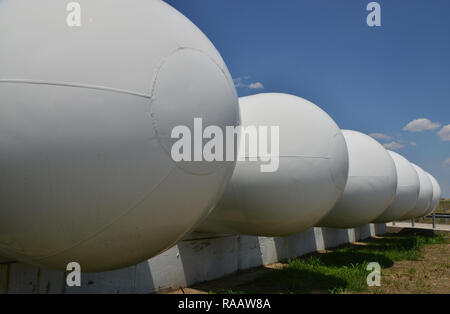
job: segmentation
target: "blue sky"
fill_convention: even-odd
[[[221,53],[235,81],[239,95],[244,96],[262,92],[282,92],[297,95],[312,101],[323,109],[344,129],[352,129],[376,136],[380,142],[393,149],[435,176],[440,183],[445,197],[450,196],[450,0],[392,0],[378,1],[381,6],[381,27],[368,27],[366,23],[368,0],[170,0],[166,1],[194,22],[210,39]]]

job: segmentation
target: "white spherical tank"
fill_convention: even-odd
[[[433,193],[432,202],[430,208],[425,212],[424,216],[430,215],[432,213],[439,207],[440,202],[442,194],[442,192],[440,186],[438,182],[432,175],[427,172],[427,174],[432,184],[433,189]]]
[[[418,199],[420,188],[419,178],[416,171],[409,161],[398,153],[392,151],[388,151],[394,162],[396,167],[397,177],[397,186],[395,199],[385,212],[373,221],[375,223],[385,223],[397,220],[413,209]]]
[[[251,127],[279,127],[279,152],[270,151],[271,157],[278,157],[279,163],[278,168],[273,172],[262,172],[261,165],[268,163],[260,159],[270,154],[258,151],[256,160],[250,160],[248,152],[239,151],[239,156],[246,156],[246,160],[239,160],[227,190],[218,205],[197,230],[203,232],[233,232],[251,235],[274,236],[284,236],[300,232],[316,224],[333,206],[344,190],[348,172],[348,156],[346,144],[341,131],[332,119],[321,109],[307,100],[291,95],[275,94],[262,94],[240,98],[241,123],[244,128]],[[241,145],[243,136],[241,132]]]
[[[193,130],[194,118],[203,118],[203,125],[213,125],[222,128],[238,124],[238,100],[232,80],[220,55],[202,32],[184,16],[164,2],[157,0],[79,0],[80,7],[55,0],[13,0],[0,3],[0,215],[0,252],[23,261],[52,268],[64,269],[69,262],[79,262],[83,271],[102,271],[132,265],[160,253],[174,244],[208,214],[222,194],[235,166],[235,162],[174,162],[170,155],[172,144],[171,133],[174,127],[181,125]]]
[[[394,162],[384,147],[374,139],[369,136],[359,132],[347,130],[342,130],[347,144],[349,157],[349,177],[343,195],[331,211],[318,225],[319,227],[342,228],[347,228],[358,227],[369,223],[382,214],[392,202],[395,196],[397,185],[397,174]]]
[[[429,177],[423,169],[416,165],[412,163],[412,164],[418,175],[420,183],[420,190],[418,200],[414,208],[406,213],[404,216],[399,219],[400,220],[410,219],[415,218],[422,217],[428,209],[429,210],[432,203],[433,195],[433,187],[431,181]]]

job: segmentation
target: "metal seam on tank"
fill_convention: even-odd
[[[208,176],[212,174],[216,173],[217,169],[213,171],[205,173],[200,174],[192,172],[179,166],[179,164],[173,161],[170,152],[168,152],[162,143],[161,138],[159,134],[157,124],[157,120],[153,111],[153,102],[157,100],[155,97],[155,93],[156,85],[158,81],[158,77],[162,68],[168,59],[172,56],[181,51],[186,50],[191,50],[200,53],[204,55],[216,65],[220,70],[224,76],[225,80],[228,82],[227,76],[224,71],[224,70],[210,55],[199,49],[194,48],[186,46],[181,46],[171,51],[167,56],[162,58],[159,64],[156,68],[154,72],[153,78],[151,83],[149,103],[150,107],[150,114],[152,121],[152,126],[155,133],[158,139],[158,142],[162,148],[164,152],[168,155],[170,160],[174,163],[177,168],[188,174],[198,176]]]
[[[106,91],[117,93],[126,94],[144,98],[151,99],[151,95],[140,93],[134,91],[115,88],[106,86],[85,84],[73,82],[53,81],[34,80],[26,79],[0,79],[0,83],[19,84],[44,85],[73,88],[88,89]]]
[[[266,155],[258,155],[258,158],[267,158],[272,157],[272,158],[276,157],[281,158],[298,158],[315,159],[331,159],[328,157],[316,156],[298,155],[282,155],[278,156]],[[243,158],[253,158],[255,157],[243,156],[245,157],[240,157]],[[237,160],[240,161],[247,161],[245,160]]]
[[[144,197],[133,206],[125,212],[101,228],[97,231],[96,231],[91,235],[86,238],[81,240],[67,248],[61,249],[55,252],[48,254],[44,256],[31,256],[32,258],[40,260],[51,257],[63,253],[68,250],[72,249],[90,240],[100,234],[108,228],[126,216],[135,209],[139,206],[159,187],[170,175],[175,168],[176,167],[172,167],[168,172],[164,178],[152,189],[144,195]],[[25,255],[29,257],[31,255]]]
[[[346,144],[345,138],[342,133],[342,131],[337,131],[333,136],[332,141],[335,141],[336,136],[341,136],[344,144],[347,151],[347,176],[342,188],[339,187],[335,180],[335,178],[333,174],[331,165],[329,163],[328,168],[330,175],[332,181],[337,190],[341,192],[342,192],[340,197],[339,195],[337,198],[341,197],[343,192],[345,191],[345,188],[347,184],[349,176],[349,160],[347,142]],[[332,160],[332,159],[330,155],[330,149],[328,149],[327,155],[330,162],[331,164]],[[332,145],[329,145],[329,148],[332,147]],[[339,128],[336,124],[336,128],[338,128],[339,130]],[[320,110],[324,111],[319,107]]]
[[[398,185],[399,188],[412,187],[416,187],[416,185]]]
[[[349,175],[349,179],[350,177],[353,178],[387,178],[391,177],[387,175],[388,176],[379,176],[374,175],[366,176],[368,175],[363,176],[365,175],[360,176],[354,175]]]

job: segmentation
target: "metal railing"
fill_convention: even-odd
[[[436,218],[450,219],[450,214],[448,213],[434,213],[425,217],[430,218],[432,218],[432,222],[433,228],[434,230],[436,227]]]
[[[436,229],[437,223],[436,224],[436,219],[450,219],[450,213],[434,213],[427,216],[425,217],[427,218],[431,218],[432,220],[432,225],[433,229]],[[411,219],[411,227],[415,227],[415,218]],[[391,222],[394,226],[396,225],[396,221]]]

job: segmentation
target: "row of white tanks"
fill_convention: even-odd
[[[61,25],[61,5],[53,0],[3,2],[0,8],[0,187],[0,255],[49,268],[64,269],[69,262],[79,262],[83,271],[103,271],[132,265],[156,255],[171,247],[191,231],[269,236],[284,236],[301,232],[313,226],[347,228],[423,216],[437,209],[441,193],[439,185],[433,177],[398,154],[387,151],[373,138],[355,131],[341,130],[323,110],[305,99],[285,94],[260,94],[239,99],[226,65],[213,45],[199,29],[180,13],[161,0],[79,0],[84,11],[95,17],[94,22],[75,29]],[[173,142],[171,132],[175,126],[183,125],[194,131],[194,118],[202,118],[204,126],[213,125],[225,130],[226,126],[279,126],[279,169],[272,173],[260,172],[261,161],[248,160],[223,162],[217,161],[175,162],[170,153]]]
[[[348,130],[340,130],[331,118],[317,106],[302,98],[284,94],[260,94],[239,99],[242,126],[257,125],[276,125],[280,127],[279,171],[272,173],[264,173],[260,171],[259,164],[253,160],[238,161],[237,166],[222,198],[214,210],[197,230],[205,232],[234,232],[251,235],[284,236],[299,232],[313,226],[336,228],[348,228],[359,227],[369,223],[382,223],[426,216],[437,208],[441,197],[441,190],[435,178],[394,151],[388,151],[378,142],[369,136],[359,132]]]

